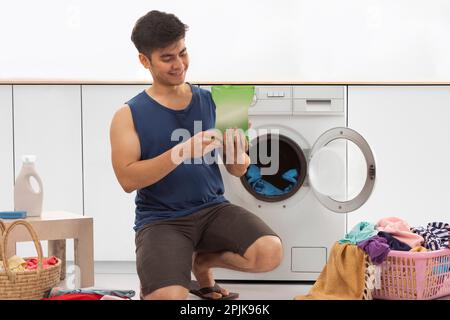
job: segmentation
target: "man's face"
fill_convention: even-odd
[[[184,39],[181,39],[165,48],[160,49],[156,49],[152,52],[150,62],[149,60],[147,66],[143,63],[145,67],[149,69],[153,77],[153,80],[162,84],[170,86],[184,84],[186,72],[189,64],[189,59]]]

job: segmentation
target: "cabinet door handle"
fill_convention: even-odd
[[[306,99],[306,103],[309,104],[330,104],[331,106],[331,99]]]

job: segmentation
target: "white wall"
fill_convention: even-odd
[[[12,96],[12,85],[1,85],[0,88],[0,211],[8,211],[13,210],[13,190],[14,180],[13,155],[13,119]]]
[[[187,79],[191,81],[423,81],[448,81],[450,72],[450,42],[446,40],[450,32],[450,0],[341,0],[223,0],[219,1],[197,0],[135,0],[131,1],[93,0],[17,0],[3,2],[0,6],[1,53],[0,58],[0,79],[7,80],[18,78],[89,80],[148,81],[150,76],[137,60],[137,53],[129,37],[135,21],[149,10],[156,9],[174,13],[190,27],[186,41],[191,57],[191,66]]]
[[[450,204],[448,200],[450,193],[450,172],[447,168],[450,161],[450,151],[448,147],[448,137],[450,137],[450,128],[447,123],[450,118],[450,86],[348,86],[348,125],[366,138],[376,157],[377,175],[375,188],[367,203],[354,212],[348,215],[349,229],[359,222],[364,220],[375,223],[385,217],[395,216],[404,219],[412,226],[426,226],[428,222],[439,221],[448,222],[450,218]]]

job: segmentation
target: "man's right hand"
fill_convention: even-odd
[[[207,154],[213,150],[222,146],[222,136],[218,130],[213,129],[209,130],[203,131],[196,134],[188,140],[182,143],[183,147],[183,158],[185,159],[202,157]]]

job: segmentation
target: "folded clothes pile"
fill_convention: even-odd
[[[136,293],[132,290],[120,290],[98,289],[87,288],[81,289],[67,289],[56,287],[51,289],[46,297],[40,300],[130,300]]]

